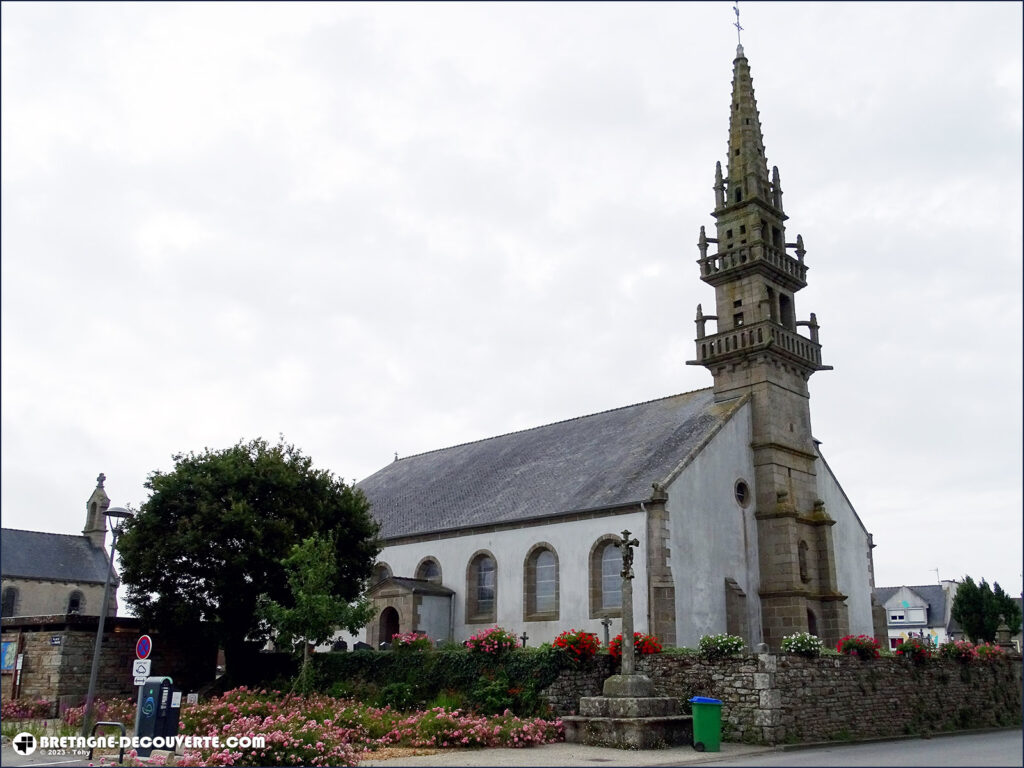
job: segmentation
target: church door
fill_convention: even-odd
[[[387,607],[381,612],[379,623],[380,630],[378,643],[386,642],[390,643],[392,637],[400,632],[399,625],[399,616],[397,610],[392,607]]]

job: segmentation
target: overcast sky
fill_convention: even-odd
[[[710,372],[684,363],[694,357],[695,305],[713,306],[713,290],[698,279],[696,240],[701,224],[712,229],[714,163],[725,158],[736,29],[731,3],[580,3],[548,4],[3,3],[2,8],[2,519],[5,527],[77,533],[99,471],[115,506],[140,506],[148,473],[173,468],[172,455],[283,434],[321,466],[349,480],[365,478],[394,458],[709,386]],[[805,237],[809,286],[795,297],[798,320],[816,312],[827,370],[810,380],[812,425],[824,454],[874,539],[877,585],[924,584],[970,574],[1020,593],[1022,565],[1022,7],[1019,3],[760,3],[742,2],[743,46],[751,64],[769,164],[780,167],[790,239]]]

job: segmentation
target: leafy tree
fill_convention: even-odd
[[[993,593],[999,614],[1003,616],[1009,628],[1011,636],[1015,635],[1020,632],[1022,625],[1022,612],[1020,604],[1012,597],[1006,593],[997,582],[993,584]]]
[[[965,576],[956,593],[951,611],[952,617],[957,620],[967,636],[974,642],[993,642],[998,628],[1004,616],[1012,635],[1019,631],[1021,626],[1021,610],[1014,600],[1005,593],[997,582],[992,589],[984,579],[977,585],[970,576]]]
[[[175,455],[172,472],[153,471],[145,484],[151,494],[119,539],[123,582],[128,586],[126,600],[139,617],[172,634],[177,627],[208,621],[225,652],[229,675],[237,680],[250,669],[251,655],[268,639],[269,627],[256,616],[257,599],[262,593],[281,605],[292,607],[294,600],[283,561],[295,545],[316,534],[327,537],[334,547],[330,557],[337,568],[322,587],[344,604],[359,598],[380,548],[377,539],[378,527],[369,514],[369,504],[362,492],[324,470],[313,469],[312,460],[282,440],[275,446],[259,438],[223,450]]]
[[[281,562],[287,573],[293,604],[291,608],[272,599],[265,593],[258,598],[257,615],[268,622],[277,633],[278,642],[293,646],[298,642],[301,647],[302,666],[292,690],[310,691],[309,643],[316,645],[326,642],[339,627],[353,633],[369,622],[373,615],[373,607],[365,598],[353,603],[338,600],[332,591],[336,578],[337,566],[333,558],[337,546],[331,536],[322,537],[312,536],[293,546],[290,555]]]

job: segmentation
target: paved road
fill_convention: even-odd
[[[1000,766],[1019,767],[1024,764],[1022,731],[1004,731],[936,737],[929,739],[914,739],[841,745],[767,753],[726,759],[716,762],[715,766],[841,766],[846,767],[869,766],[896,766],[900,768],[962,766]]]
[[[365,761],[360,765],[390,768],[428,766],[517,766],[625,766],[677,766],[685,764],[709,764],[715,766],[898,766],[902,768],[941,766],[1022,766],[1022,732],[1004,731],[962,734],[931,738],[835,745],[794,749],[776,749],[724,743],[720,753],[697,753],[690,747],[661,750],[626,751],[561,743],[523,749],[493,749],[459,752],[445,751],[433,755],[402,758],[385,761]]]

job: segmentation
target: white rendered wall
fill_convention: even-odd
[[[634,563],[634,631],[647,632],[647,551],[646,520],[642,512],[588,519],[535,525],[511,530],[471,534],[417,543],[386,546],[377,559],[389,565],[395,577],[413,577],[417,565],[426,556],[435,557],[441,568],[441,583],[455,592],[453,603],[454,642],[461,642],[481,630],[497,625],[520,635],[526,630],[529,646],[550,642],[562,631],[575,628],[593,632],[603,639],[603,629],[598,618],[590,619],[589,580],[589,561],[591,546],[605,534],[619,535],[626,528],[641,542]],[[523,621],[524,564],[527,554],[534,545],[542,542],[549,544],[556,553],[558,561],[559,617],[556,621]],[[497,618],[495,622],[467,624],[465,620],[466,581],[468,564],[475,553],[484,549],[494,555],[497,565]],[[621,621],[615,618],[610,630],[612,638],[621,632]]]
[[[873,637],[874,632],[871,609],[871,580],[869,564],[870,548],[869,535],[824,459],[816,462],[818,494],[825,504],[826,513],[837,522],[832,528],[833,547],[835,556],[837,585],[840,592],[846,595],[850,630],[851,634],[865,634]]]
[[[747,615],[753,644],[762,638],[759,596],[759,573],[757,531],[754,517],[756,492],[751,448],[751,418],[749,402],[731,418],[668,488],[670,527],[670,562],[675,586],[678,646],[696,647],[701,635],[722,633],[727,630],[725,578],[733,578],[746,593]],[[735,499],[735,484],[740,478],[748,484],[750,502],[744,510]]]

